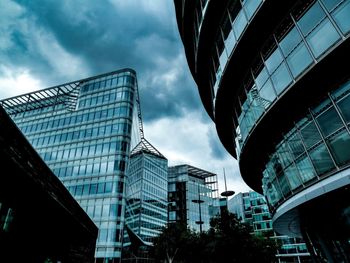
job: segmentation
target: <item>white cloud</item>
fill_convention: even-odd
[[[243,181],[240,175],[237,162],[228,154],[221,160],[214,159],[211,155],[211,151],[209,143],[208,134],[208,129],[215,129],[213,125],[209,125],[202,122],[200,113],[196,112],[192,112],[181,118],[165,118],[144,124],[145,136],[168,160],[170,166],[181,164],[189,164],[194,166],[217,174],[219,183],[219,193],[225,190],[224,184],[223,169],[225,169],[228,190],[234,190],[236,193],[251,190]]]
[[[44,88],[40,80],[36,79],[31,75],[29,70],[24,68],[15,69],[8,67],[4,65],[0,65],[0,99],[27,93],[36,90]]]

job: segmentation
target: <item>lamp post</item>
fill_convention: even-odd
[[[225,191],[221,193],[221,197],[222,196],[226,198],[226,208],[228,204],[227,205],[227,201],[228,197],[234,195],[235,192],[231,190],[227,190],[227,186],[225,173],[225,169],[223,169],[224,175]]]
[[[195,221],[195,223],[199,225],[200,229],[200,233],[202,233],[202,226],[204,222],[202,221],[201,208],[201,203],[205,202],[202,199],[201,201],[200,194],[200,187],[198,184],[198,199],[191,200],[193,201],[191,202],[198,203],[199,209],[199,221]]]

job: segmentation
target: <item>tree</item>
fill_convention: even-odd
[[[211,221],[211,227],[207,232],[199,233],[189,230],[184,224],[171,224],[164,228],[162,233],[154,242],[154,254],[157,262],[165,262],[170,263],[174,262],[189,263],[214,263],[231,262],[229,263],[248,262],[270,263],[276,261],[275,254],[280,245],[276,241],[263,236],[256,236],[252,234],[252,230],[249,225],[241,223],[235,215],[223,211],[222,215],[215,218]]]
[[[197,240],[196,233],[188,229],[185,224],[177,223],[172,223],[164,227],[162,231],[161,235],[154,239],[153,244],[154,242],[153,253],[155,258],[158,262],[162,262],[164,260],[168,263],[174,262],[175,257],[177,262],[186,262],[189,256],[188,253],[188,247],[193,247]]]

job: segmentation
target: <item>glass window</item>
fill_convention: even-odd
[[[329,154],[325,145],[323,143],[316,148],[310,152],[310,157],[318,174],[321,175],[330,170],[334,168],[334,164]]]
[[[104,193],[105,185],[105,183],[99,183],[98,186],[97,193],[99,194]]]
[[[271,73],[279,66],[283,59],[282,55],[279,49],[278,48],[266,59],[265,64],[269,72]]]
[[[298,169],[301,179],[304,183],[309,181],[315,177],[316,175],[311,162],[308,157],[309,156],[304,155],[304,157],[300,158],[297,162],[296,160],[296,165]]]
[[[306,39],[312,51],[316,58],[323,54],[323,53],[337,41],[340,39],[340,36],[336,30],[333,26],[328,18],[327,18],[313,31],[310,34]]]
[[[342,0],[322,0],[323,3],[329,12],[333,10],[341,1],[342,3]]]
[[[271,77],[273,83],[277,94],[280,94],[292,81],[292,79],[284,62],[279,67],[273,74]]]
[[[350,2],[348,1],[344,1],[343,5],[336,10],[334,12],[332,15],[334,19],[340,28],[343,33],[346,34],[350,31]]]
[[[97,192],[97,184],[95,183],[96,184],[91,184],[90,189],[90,194],[96,194]]]
[[[244,14],[244,12],[240,11],[233,23],[233,30],[235,34],[237,40],[240,37],[247,24],[247,20]]]
[[[350,106],[349,108],[350,102],[350,95],[348,95],[348,96],[344,98],[340,101],[337,103],[339,108],[340,108],[342,115],[346,121],[346,122],[350,122]]]
[[[342,131],[342,132],[331,137],[328,141],[329,146],[337,164],[342,165],[350,160],[350,137],[347,131],[346,130]]]
[[[262,102],[266,109],[270,104],[276,98],[276,94],[274,88],[273,88],[270,80],[269,79],[261,89],[260,88],[259,94],[263,101]]]
[[[243,4],[245,10],[249,21],[251,18],[262,2],[262,0],[246,0]]]
[[[287,62],[292,73],[294,77],[295,78],[309,66],[313,61],[313,60],[306,47],[304,43],[302,43],[287,57]]]
[[[294,163],[287,168],[285,170],[285,174],[287,177],[292,190],[293,190],[302,184],[298,176],[298,171],[295,166]]]
[[[326,111],[321,114],[316,118],[322,132],[325,136],[327,136],[338,129],[343,126],[343,124],[338,114],[334,108],[333,106],[329,108]]]
[[[255,79],[256,84],[258,88],[261,88],[264,84],[268,78],[269,77],[267,71],[265,67],[263,68],[262,69],[258,75]]]
[[[311,6],[309,10],[302,16],[298,22],[298,26],[299,25],[301,30],[304,35],[305,36],[315,28],[316,26],[326,15],[322,9],[318,2],[317,2],[312,6]]]
[[[294,27],[280,42],[279,44],[282,51],[285,57],[287,57],[290,52],[301,42],[301,37],[297,29]]]
[[[314,145],[318,142],[321,141],[321,137],[314,122],[312,121],[310,121],[306,126],[301,129],[301,134],[303,138],[305,144],[307,148],[308,148]]]
[[[285,175],[283,174],[282,174],[278,176],[278,181],[282,192],[284,196],[287,196],[290,192],[290,187]]]
[[[294,156],[296,157],[305,152],[304,148],[300,139],[299,138],[298,134],[295,133],[295,134],[290,137],[288,141],[289,145]]]

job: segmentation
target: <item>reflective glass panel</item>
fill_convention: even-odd
[[[279,49],[277,49],[266,59],[265,64],[269,72],[271,73],[279,66],[283,59],[282,55]]]
[[[294,163],[287,168],[285,170],[285,174],[287,177],[292,190],[293,190],[302,184],[298,176],[298,171],[295,166]]]
[[[301,178],[304,183],[311,180],[312,179],[316,176],[316,174],[314,170],[310,160],[309,160],[308,156],[305,155],[305,156],[296,161],[296,165],[297,167]]]
[[[285,56],[287,57],[290,52],[301,42],[301,37],[297,29],[294,27],[280,42],[279,44],[282,51],[284,55]]]
[[[300,154],[305,152],[304,148],[300,139],[299,138],[298,134],[295,133],[294,135],[289,138],[288,142],[291,149],[291,151],[295,157],[299,156]]]
[[[342,0],[322,0],[323,4],[324,4],[328,11],[332,11],[341,1],[342,3]]]
[[[302,16],[298,22],[298,24],[301,30],[304,35],[305,36],[316,27],[316,26],[326,15],[322,9],[318,2],[317,2],[312,6],[311,6],[309,10]]]
[[[330,134],[343,126],[343,124],[338,114],[334,108],[335,107],[331,107],[321,114],[316,118],[322,132],[325,136],[331,135]]]
[[[273,83],[276,91],[279,95],[292,81],[292,79],[284,62],[279,67],[273,74],[271,77]]]
[[[343,33],[346,34],[350,31],[350,2],[348,1],[345,3],[340,7],[337,10],[336,9],[332,15],[334,19],[340,28]]]
[[[301,73],[313,62],[312,58],[307,49],[304,43],[301,43],[289,56],[287,59],[287,62],[292,73],[295,78]]]
[[[348,95],[348,96],[344,98],[340,101],[337,103],[341,111],[342,115],[346,121],[347,122],[349,123],[350,121],[350,95]]]
[[[244,2],[244,8],[248,17],[248,20],[250,20],[252,16],[253,16],[255,12],[258,8],[259,6],[262,2],[262,0],[248,0]]]
[[[341,165],[348,162],[350,159],[350,137],[347,131],[346,130],[342,131],[342,132],[331,137],[328,141],[329,146],[337,164]]]
[[[237,16],[234,22],[233,23],[233,28],[236,38],[238,40],[247,24],[247,20],[244,14],[245,13],[241,11]]]
[[[261,88],[264,84],[268,78],[269,77],[267,71],[265,67],[264,67],[255,79],[256,84],[258,88]]]
[[[308,148],[314,145],[318,142],[321,141],[321,137],[314,122],[312,121],[310,121],[306,126],[301,129],[301,131],[300,131],[303,138],[303,140],[307,148]]]
[[[334,164],[324,144],[322,144],[310,152],[310,157],[318,174],[320,175],[334,168]]]
[[[262,100],[263,105],[266,106],[265,108],[270,105],[270,101],[271,102],[276,98],[276,94],[273,88],[270,80],[269,79],[261,89],[260,88],[259,94]]]
[[[327,49],[340,39],[340,36],[336,30],[333,26],[328,18],[327,18],[314,30],[310,33],[310,35],[306,38],[312,51],[316,58],[323,54]]]

